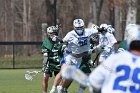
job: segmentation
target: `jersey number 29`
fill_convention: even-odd
[[[133,71],[129,66],[125,65],[121,65],[117,67],[116,72],[124,71],[124,75],[122,75],[116,78],[114,83],[113,90],[119,90],[125,92],[127,91],[127,87],[130,92],[131,93],[140,93],[140,68],[135,68]],[[128,86],[122,85],[119,84],[123,81],[125,81],[129,80],[130,78],[131,82],[133,82],[133,85]],[[135,86],[138,85],[138,87]],[[132,73],[132,77],[131,75]]]

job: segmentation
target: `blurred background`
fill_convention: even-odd
[[[99,25],[103,23],[111,24],[115,29],[115,37],[116,37],[118,41],[120,41],[124,39],[125,30],[125,26],[130,23],[140,23],[140,0],[0,0],[0,68],[32,68],[41,67],[42,62],[41,45],[42,40],[45,38],[45,31],[42,31],[42,24],[45,23],[49,26],[52,25],[61,24],[61,28],[59,32],[60,36],[63,37],[67,34],[66,33],[73,29],[73,27],[72,23],[75,18],[82,18],[85,22],[86,27],[87,27],[92,23]]]

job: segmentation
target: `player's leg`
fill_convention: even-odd
[[[44,73],[43,79],[42,82],[42,91],[43,93],[47,93],[48,83],[50,75],[48,73]]]
[[[62,79],[57,88],[58,92],[59,93],[67,93],[67,90],[70,85],[72,81],[70,80],[68,80]],[[61,72],[67,65],[68,64],[63,63],[61,67],[60,76],[61,74]],[[61,76],[61,77],[62,77],[63,76]]]
[[[76,67],[77,68],[79,68],[81,63],[82,58],[78,58],[74,57],[70,54],[65,53],[67,54],[64,55],[64,59],[63,57],[61,64],[62,62],[61,71],[62,73],[63,69],[65,69],[67,66],[72,65]],[[68,89],[72,82],[72,80],[69,80],[63,79],[63,81],[60,88],[61,88],[61,89],[63,93],[67,93],[67,89]],[[60,93],[61,93],[61,92],[60,91]]]
[[[65,67],[72,65],[75,66],[76,68],[79,69],[82,60],[82,58],[76,58],[70,55],[70,59],[69,60],[67,60],[67,64],[63,65],[63,67],[62,70],[65,69]],[[67,91],[72,82],[72,80],[67,80],[67,79],[63,80],[63,83],[62,86],[64,91],[64,93],[67,93]],[[69,61],[69,60],[71,60]]]
[[[68,89],[72,82],[72,80],[70,80],[62,79],[62,81],[57,87],[58,93],[68,93]]]
[[[55,91],[57,87],[61,81],[62,80],[62,76],[61,75],[59,71],[59,73],[54,71],[55,77],[52,88],[50,92],[51,93],[55,93]]]
[[[80,84],[78,91],[78,93],[84,93],[84,92],[86,88],[87,87]],[[90,73],[84,73],[88,76]]]
[[[49,77],[52,77],[52,73],[49,66],[47,64],[47,66],[43,68],[43,72],[44,72],[43,76],[42,85],[42,91],[43,93],[47,93],[48,85]]]
[[[60,70],[60,73],[58,75],[60,75],[62,77],[61,73],[63,69],[67,66],[67,63],[66,62],[67,62],[67,60],[69,60],[70,58],[67,56],[69,54],[65,52],[61,61],[61,70]],[[58,93],[63,93],[63,90],[67,90],[65,88],[68,87],[68,85],[71,85],[69,84],[67,85],[67,84],[65,84],[66,82],[65,79],[61,79],[61,81],[57,87],[57,91],[58,91]],[[68,59],[66,60],[66,59]],[[67,56],[67,57],[66,56]]]
[[[86,87],[80,84],[80,86],[78,90],[78,93],[83,93],[86,88]]]
[[[63,79],[63,81],[62,85],[63,91],[64,93],[68,93],[68,91],[67,91],[72,82],[72,80]]]
[[[82,59],[82,62],[80,66],[80,70],[86,74],[87,75],[88,75],[92,72],[91,71],[89,64],[88,64],[91,60],[91,55],[86,55],[88,56],[84,56]],[[86,88],[86,87],[80,84],[78,91],[78,93],[83,93]]]

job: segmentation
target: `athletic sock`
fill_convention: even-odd
[[[57,89],[58,93],[62,93],[63,88],[61,87],[63,86],[57,86]]]
[[[63,93],[68,93],[67,88],[64,88],[63,91]]]
[[[56,86],[52,86],[52,88],[50,92],[51,93],[55,93]]]
[[[85,87],[80,85],[78,92],[79,93],[83,93],[85,89]]]
[[[83,93],[84,89],[80,88],[79,87],[78,93]]]
[[[48,93],[44,91],[43,91],[42,93]]]

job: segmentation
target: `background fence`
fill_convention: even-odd
[[[0,42],[0,68],[40,68],[42,65],[42,61],[41,46],[42,42]]]
[[[0,66],[1,70],[3,68],[10,68],[14,69],[19,68],[41,68],[42,66],[42,62],[43,58],[41,52],[41,46],[42,42],[0,42]],[[97,54],[95,53],[93,53],[92,60],[94,61],[96,58]],[[118,42],[115,46],[116,52],[118,48],[118,44],[121,42],[119,40]],[[98,64],[98,59],[94,62],[96,63],[95,66],[99,65]]]

